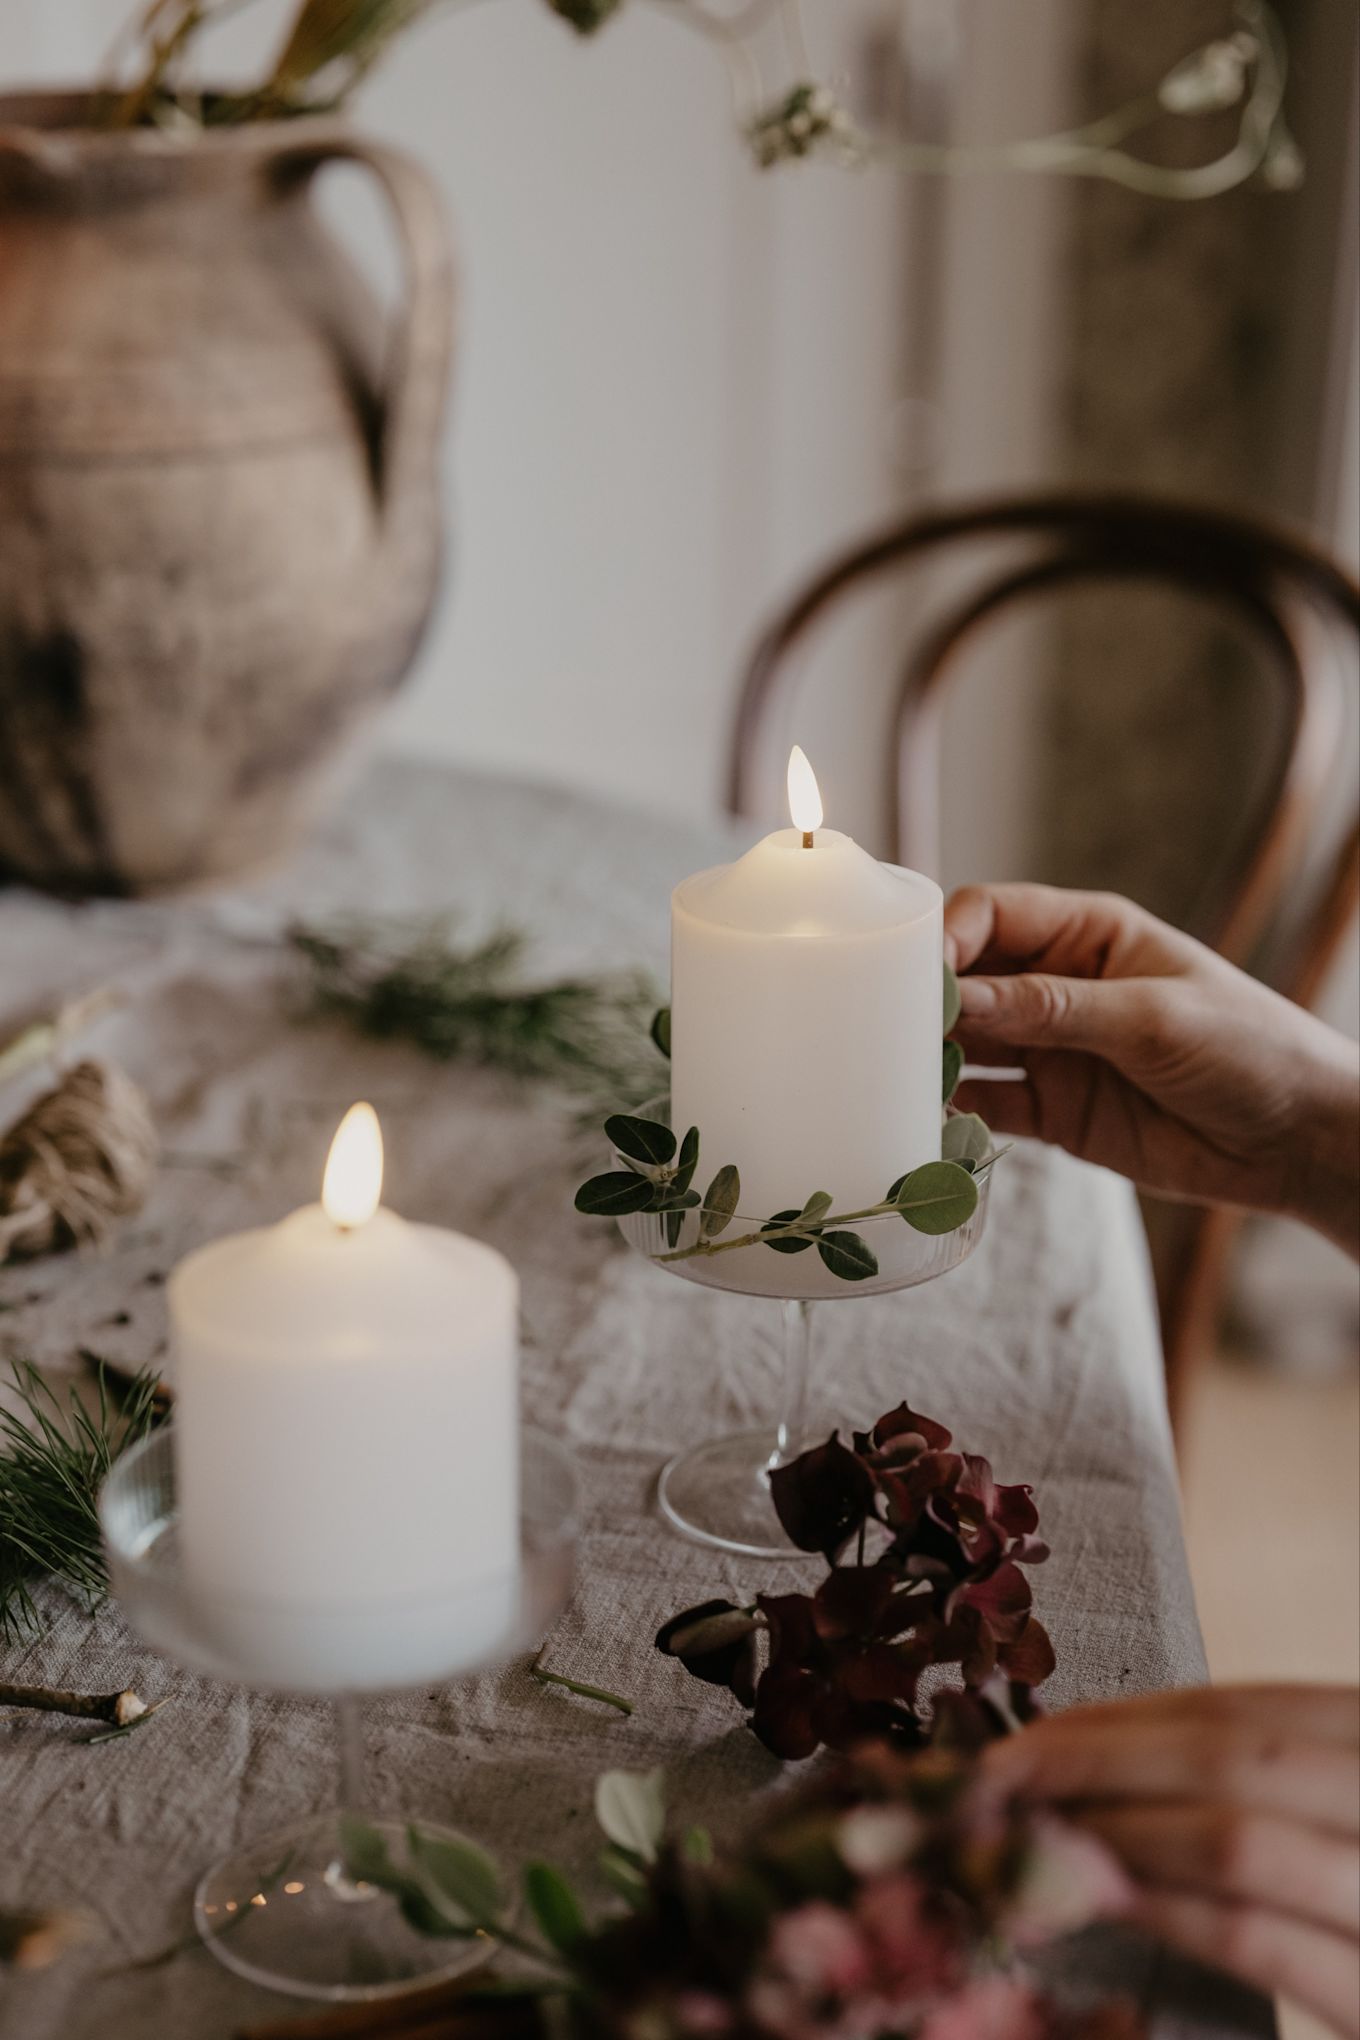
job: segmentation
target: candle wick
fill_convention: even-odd
[[[814,847],[814,832],[810,830],[806,830],[802,832],[802,847],[809,850]]]

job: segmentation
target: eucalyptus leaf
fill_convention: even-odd
[[[640,1909],[649,1901],[650,1887],[643,1868],[629,1852],[611,1845],[602,1851],[598,1860],[601,1877],[613,1892],[634,1910]]]
[[[677,1144],[675,1135],[671,1128],[659,1122],[647,1120],[628,1114],[614,1114],[605,1120],[604,1131],[616,1151],[628,1159],[650,1166],[660,1166],[670,1163],[676,1154]]]
[[[958,1086],[962,1072],[964,1058],[962,1048],[956,1041],[946,1040],[943,1044],[942,1069],[942,1096],[945,1103],[949,1102]]]
[[[674,1176],[671,1185],[673,1189],[683,1191],[689,1188],[697,1168],[700,1146],[698,1127],[690,1127],[685,1134],[679,1148]]]
[[[940,1235],[956,1230],[972,1216],[978,1204],[978,1187],[971,1173],[956,1162],[944,1160],[925,1164],[910,1172],[896,1184],[890,1198],[904,1220],[917,1231],[931,1235]]]
[[[544,1862],[532,1862],[526,1866],[523,1877],[525,1897],[537,1925],[549,1945],[565,1955],[570,1955],[587,1933],[587,1924],[575,1893],[559,1871]]]
[[[943,967],[943,1035],[951,1034],[958,1021],[961,1011],[961,995],[957,977],[952,967],[946,962]]]
[[[663,1212],[684,1211],[698,1208],[701,1203],[700,1193],[693,1190],[676,1191],[672,1185],[664,1185],[655,1191],[652,1209]]]
[[[412,1825],[407,1832],[412,1858],[422,1876],[440,1898],[450,1902],[474,1926],[494,1929],[502,1913],[502,1895],[495,1865],[485,1851],[468,1839],[433,1836]]]
[[[987,1157],[991,1149],[990,1129],[978,1114],[958,1113],[945,1119],[942,1134],[942,1159],[949,1161],[977,1164]]]
[[[649,1032],[651,1040],[662,1056],[669,1060],[671,1056],[671,1009],[663,1006],[654,1013]]]
[[[681,1852],[686,1861],[699,1866],[709,1866],[716,1858],[712,1835],[706,1827],[694,1826],[687,1830],[682,1840]]]
[[[819,1235],[816,1242],[818,1253],[829,1272],[843,1280],[854,1282],[869,1279],[878,1273],[878,1261],[872,1250],[859,1234],[848,1230],[836,1230]]]
[[[832,1206],[833,1200],[831,1193],[820,1191],[813,1193],[807,1200],[800,1214],[801,1218],[810,1225],[815,1225],[825,1218]]]
[[[701,1235],[705,1240],[717,1237],[729,1226],[737,1211],[741,1190],[739,1171],[733,1164],[723,1166],[714,1177],[704,1197],[700,1226]]]
[[[665,1778],[661,1768],[642,1773],[615,1770],[603,1774],[596,1783],[595,1816],[607,1839],[649,1864],[656,1860],[665,1825]]]
[[[384,1838],[380,1832],[357,1816],[342,1812],[337,1819],[345,1873],[349,1878],[382,1887],[396,1876]]]
[[[574,1200],[576,1210],[584,1215],[617,1217],[651,1208],[656,1187],[647,1179],[628,1170],[612,1172],[591,1178],[578,1189]]]
[[[684,1210],[668,1209],[664,1215],[664,1234],[669,1249],[677,1248],[683,1233],[684,1221]]]
[[[806,1235],[786,1235],[782,1237],[767,1237],[771,1230],[801,1221],[802,1213],[797,1209],[790,1209],[773,1215],[761,1229],[763,1241],[771,1250],[782,1253],[795,1254],[807,1251],[815,1242]]]

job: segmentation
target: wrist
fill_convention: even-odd
[[[1360,1046],[1334,1034],[1309,1066],[1299,1099],[1283,1211],[1318,1229],[1353,1256],[1360,1254]]]

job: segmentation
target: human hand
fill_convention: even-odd
[[[1360,1058],[1353,1043],[1199,944],[1122,898],[1023,884],[963,887],[945,906],[945,952],[959,973],[963,1012],[956,1033],[973,1062],[1023,1063],[1027,1081],[965,1085],[957,1102],[982,1114],[994,1131],[1038,1136],[1171,1197],[1286,1213],[1316,1225],[1354,1253],[1360,1214]]]
[[[988,1749],[984,1763],[995,1782],[1055,1808],[1105,1841],[1134,1881],[1136,1923],[1196,1959],[1230,1971],[1262,1991],[1283,1993],[1343,2033],[1360,2035],[1360,1693],[1350,1688],[1300,1686],[1188,1690],[1081,1708],[1043,1719]]]

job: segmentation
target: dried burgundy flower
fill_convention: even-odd
[[[728,1687],[750,1711],[753,1731],[777,1756],[803,1758],[824,1745],[846,1751],[870,1736],[911,1748],[937,1735],[966,1748],[1019,1724],[1036,1710],[1031,1693],[1055,1668],[1051,1642],[1032,1612],[1032,1593],[1023,1568],[1047,1558],[1030,1487],[998,1484],[986,1459],[955,1450],[949,1430],[903,1403],[846,1446],[837,1434],[771,1475],[772,1496],[782,1524],[797,1547],[824,1555],[831,1570],[813,1594],[758,1595],[750,1608],[713,1600],[673,1618],[657,1633],[657,1646],[703,1680]],[[924,1704],[918,1691],[924,1670],[957,1664],[964,1692],[945,1690]],[[854,1540],[854,1563],[838,1562]]]

